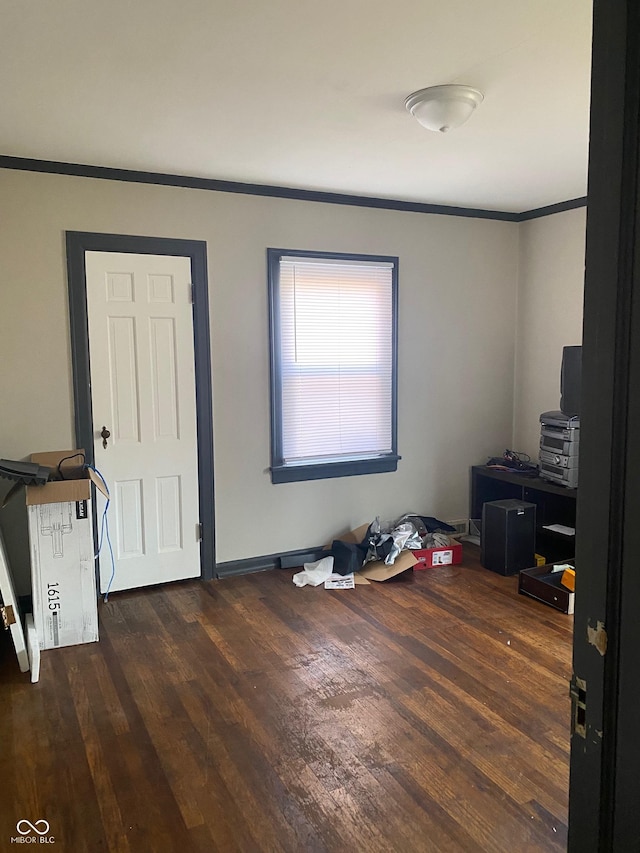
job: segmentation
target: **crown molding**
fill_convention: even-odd
[[[247,183],[173,174],[123,169],[109,167],[7,156],[0,156],[0,168],[99,179],[177,187],[333,204],[398,211],[514,222],[520,222],[587,205],[586,198],[575,199],[520,213],[398,200],[393,199],[300,189],[288,187]]]

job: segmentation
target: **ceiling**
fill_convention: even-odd
[[[586,195],[592,0],[267,0],[0,0],[2,27],[0,34],[0,155],[23,157],[477,208],[521,212]],[[426,131],[404,110],[404,99],[416,89],[455,81],[480,89],[486,97],[466,125],[444,135]]]

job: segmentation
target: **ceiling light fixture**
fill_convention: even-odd
[[[407,109],[421,125],[432,131],[444,133],[463,124],[467,121],[477,106],[482,102],[484,97],[480,91],[465,85],[457,84],[447,84],[422,89],[413,93],[406,98],[405,105]]]

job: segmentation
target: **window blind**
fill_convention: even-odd
[[[378,457],[392,452],[393,386],[393,264],[378,261],[317,259],[282,256],[279,268],[280,360],[282,439],[282,460],[285,465],[308,464]]]

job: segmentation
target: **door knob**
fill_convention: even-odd
[[[107,440],[111,435],[110,431],[105,427],[107,426],[103,426],[100,435],[102,439],[103,448],[107,449]]]

